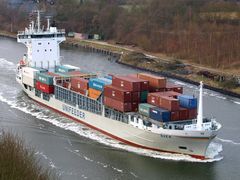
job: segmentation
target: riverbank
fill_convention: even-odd
[[[55,175],[48,169],[43,169],[39,162],[39,159],[36,158],[36,153],[33,149],[26,146],[25,142],[16,135],[13,134],[8,132],[0,131],[0,179],[35,179],[44,180],[57,179]]]
[[[146,52],[136,47],[117,45],[99,41],[89,40],[77,40],[69,37],[63,46],[77,47],[87,49],[94,52],[98,52],[111,55],[112,52],[115,55],[119,56],[117,63],[125,65],[129,67],[134,68],[141,70],[146,71],[171,78],[180,80],[189,83],[193,84],[198,85],[200,81],[204,81],[205,88],[212,90],[231,96],[235,97],[240,98],[240,87],[232,87],[232,80],[235,76],[240,74],[233,74],[230,72],[224,72],[221,70],[205,67],[195,64],[188,63],[187,61],[177,60],[171,57],[160,54],[157,55]]]
[[[240,98],[240,87],[232,87],[232,78],[236,75],[229,72],[222,72],[218,70],[200,66],[200,65],[191,64],[185,61],[180,61],[170,57],[160,54],[156,55],[142,50],[137,47],[129,46],[118,45],[110,43],[100,41],[88,40],[77,40],[73,38],[69,38],[61,45],[64,47],[70,47],[83,48],[90,51],[105,54],[114,59],[117,63],[125,65],[132,68],[135,68],[171,78],[180,80],[189,83],[197,85],[199,84],[199,81],[204,81],[205,88],[212,90],[231,96],[235,97]],[[0,31],[0,36],[5,37],[16,38],[16,35],[6,32]]]
[[[10,38],[17,39],[16,34],[5,31],[0,31],[0,37],[5,37]]]

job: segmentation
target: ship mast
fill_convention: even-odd
[[[41,11],[37,10],[37,28],[38,30],[36,31],[40,32],[40,12]]]
[[[197,123],[197,128],[198,130],[202,130],[203,118],[203,83],[201,80],[200,84],[199,93],[199,101],[198,108]]]

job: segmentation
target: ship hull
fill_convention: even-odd
[[[141,148],[157,151],[175,153],[186,154],[196,158],[203,159],[207,158],[205,157],[206,151],[209,144],[216,135],[215,133],[205,133],[204,135],[200,132],[185,132],[178,130],[167,130],[163,129],[161,133],[154,133],[150,131],[142,129],[137,128],[129,124],[107,118],[101,115],[96,114],[86,111],[77,108],[67,104],[54,98],[54,96],[48,101],[36,96],[33,88],[31,92],[23,86],[24,92],[32,99],[38,103],[66,116],[77,122],[78,122],[98,131],[112,138],[129,145]]]

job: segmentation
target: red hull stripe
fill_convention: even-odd
[[[180,153],[170,151],[160,150],[161,149],[152,148],[137,144],[126,140],[111,134],[98,128],[87,123],[83,121],[73,117],[58,110],[49,106],[38,101],[33,99],[36,102],[48,108],[53,110],[54,111],[59,113],[77,122],[85,125],[102,133],[119,141],[132,146],[141,148],[151,150],[162,152],[178,154],[182,154]],[[190,155],[191,157],[203,160],[206,159],[204,156],[196,155],[187,154],[185,155]]]

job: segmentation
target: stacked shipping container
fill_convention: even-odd
[[[48,94],[50,94],[54,93],[54,89],[53,80],[54,77],[59,77],[59,75],[51,72],[44,72],[46,73],[37,72],[35,77],[36,81],[35,85],[36,89]]]
[[[98,99],[104,90],[104,105],[122,112],[134,112],[139,111],[139,113],[152,119],[158,121],[163,122],[176,121],[196,118],[197,112],[197,99],[191,96],[182,95],[182,87],[181,87],[167,83],[165,78],[147,74],[145,73],[133,74],[126,76],[114,76],[110,75],[103,78],[92,78],[88,80],[80,77],[79,76],[85,75],[71,67],[58,67],[57,71],[67,71],[59,74],[66,74],[66,76],[70,76],[70,82],[65,82],[65,86],[73,91],[78,92],[84,95],[88,94],[89,98]],[[51,73],[44,73],[36,72],[36,86],[35,84],[36,89],[49,94],[54,92],[53,81],[53,77],[62,75]]]
[[[183,95],[177,92],[171,91],[164,91],[166,92],[149,93],[148,96],[148,103],[158,107],[162,109],[168,110],[170,113],[170,118],[169,120],[173,121],[177,121],[191,119],[196,118],[197,114],[197,99],[192,96],[189,96]],[[154,117],[156,121],[156,119],[157,113]]]
[[[88,83],[89,81],[86,79],[81,78],[77,77],[73,77],[72,79],[71,77],[70,84],[71,82],[71,87],[70,89],[81,94],[86,95],[89,88]]]
[[[127,112],[136,111],[138,110],[138,106],[140,102],[145,102],[147,98],[148,89],[149,83],[147,80],[140,79],[135,76],[130,75],[128,76],[112,76],[112,85],[110,86],[106,86],[104,90],[104,99],[107,99],[103,102],[107,103],[105,105],[123,112]],[[122,102],[126,104],[126,106],[122,106]],[[112,102],[117,103],[115,104],[111,104]],[[116,100],[112,101],[108,99]],[[119,107],[118,105],[115,105],[119,103]]]

